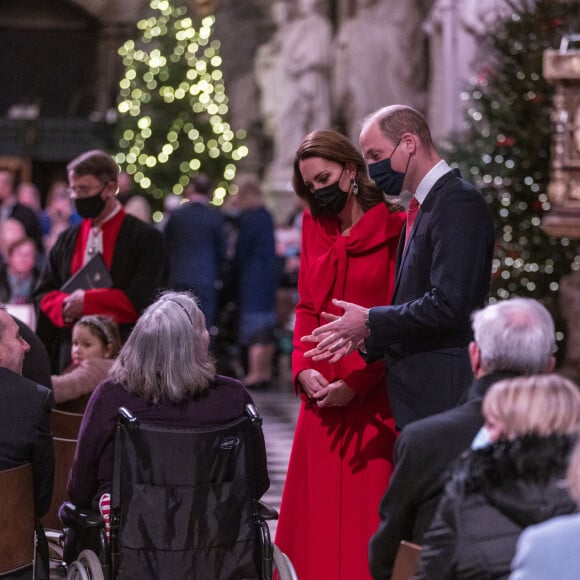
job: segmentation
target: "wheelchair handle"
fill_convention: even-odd
[[[247,404],[245,407],[246,414],[250,419],[253,425],[258,426],[262,426],[262,418],[253,404]]]
[[[118,410],[118,418],[119,422],[129,429],[137,429],[140,425],[139,419],[134,416],[126,407],[120,407]]]

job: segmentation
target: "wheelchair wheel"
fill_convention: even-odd
[[[273,554],[274,568],[278,573],[278,580],[299,580],[293,565],[288,556],[284,553],[274,544],[273,547]]]
[[[70,564],[67,576],[67,580],[104,580],[104,577],[101,564],[96,554],[91,550],[83,550],[79,555],[77,559]]]

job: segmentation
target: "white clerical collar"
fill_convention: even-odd
[[[444,175],[451,171],[451,167],[443,160],[441,160],[436,164],[435,164],[423,178],[419,184],[415,193],[415,197],[420,204],[422,204],[430,191],[437,181]]]

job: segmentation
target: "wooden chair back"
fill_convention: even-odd
[[[18,467],[0,471],[0,540],[0,575],[18,570],[34,565],[36,548],[35,532],[34,492],[31,465],[28,463]]]
[[[83,413],[76,413],[65,411],[58,409],[52,409],[50,416],[50,426],[53,437],[76,440],[80,429],[80,425],[83,417]]]
[[[55,462],[55,472],[53,492],[50,508],[48,512],[41,520],[44,527],[50,530],[61,530],[63,526],[58,515],[58,511],[63,502],[69,500],[68,495],[66,491],[69,471],[72,465],[76,448],[77,440],[58,437],[53,437],[53,443]]]
[[[392,573],[391,580],[411,580],[415,574],[420,556],[421,550],[421,546],[414,543],[402,540],[399,546],[395,560]]]

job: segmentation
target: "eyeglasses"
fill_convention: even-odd
[[[79,198],[94,197],[103,193],[103,192],[109,184],[108,180],[99,191],[92,193],[93,188],[82,186],[74,188],[72,187],[66,189],[67,193],[72,199]]]

